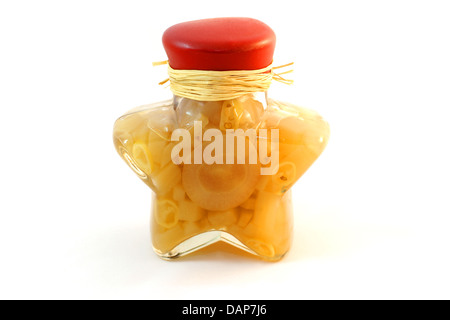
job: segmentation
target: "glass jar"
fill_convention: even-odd
[[[117,120],[114,126],[114,144],[119,154],[132,169],[153,190],[153,202],[151,218],[151,232],[154,251],[162,258],[169,259],[184,255],[219,241],[223,241],[267,260],[277,261],[290,249],[293,233],[293,220],[291,188],[318,157],[326,146],[329,135],[329,127],[322,117],[313,111],[290,104],[269,99],[265,90],[242,94],[232,99],[213,99],[203,100],[175,95],[171,100],[143,106],[128,112]],[[256,20],[245,18],[222,18],[183,23],[168,29],[163,38],[170,66],[182,70],[257,70],[271,63],[275,39],[270,28]],[[216,31],[210,36],[203,36],[200,47],[192,38],[192,25],[206,33]],[[245,43],[256,44],[244,53],[235,51],[236,46],[245,49]],[[259,29],[260,40],[248,35]],[[239,28],[230,45],[230,31]],[[191,52],[186,52],[186,43],[191,43]],[[197,50],[204,55],[199,59]],[[218,47],[222,50],[205,50]]]

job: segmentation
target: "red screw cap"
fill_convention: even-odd
[[[275,34],[271,28],[259,20],[248,18],[214,18],[180,23],[169,28],[164,32],[162,40],[170,65],[173,69],[206,70],[224,71],[229,70],[254,70],[264,68],[272,63],[276,39]]]

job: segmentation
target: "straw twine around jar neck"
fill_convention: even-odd
[[[243,95],[256,92],[267,91],[272,81],[275,80],[285,84],[292,84],[294,80],[289,80],[280,76],[292,72],[293,70],[277,73],[273,70],[287,67],[293,65],[293,62],[284,65],[273,67],[273,64],[261,69],[253,70],[240,70],[220,71],[198,70],[179,70],[171,68],[168,61],[153,62],[153,66],[168,64],[168,78],[158,84],[162,85],[170,81],[170,87],[172,92],[177,96],[202,101],[218,101],[235,99]]]

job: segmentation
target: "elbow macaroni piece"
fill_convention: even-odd
[[[173,188],[173,192],[172,196],[175,201],[180,202],[186,199],[186,194],[184,189],[182,185],[180,183]]]
[[[162,162],[162,160],[161,156],[167,144],[167,142],[163,140],[153,140],[148,143],[148,149],[153,158],[155,163],[161,166],[162,166],[161,160]]]
[[[172,162],[171,154],[172,152],[173,147],[177,144],[175,143],[167,143],[169,144],[165,144],[164,149],[162,150],[160,163],[161,167],[163,167]]]
[[[243,109],[241,103],[236,99],[234,100],[229,100],[224,102],[222,107],[221,114],[220,126],[220,130],[224,131],[230,129],[239,129],[240,120],[243,114]]]
[[[205,210],[200,207],[193,202],[189,200],[182,200],[179,204],[179,219],[184,221],[195,222],[203,218],[205,214]]]
[[[245,201],[245,202],[240,205],[241,208],[248,210],[253,210],[255,209],[256,199],[255,197],[250,197],[250,198]]]
[[[165,228],[171,228],[178,224],[179,218],[179,209],[177,205],[173,201],[166,199],[158,199],[156,205],[155,218],[156,222],[161,226]]]
[[[253,210],[241,209],[240,211],[239,218],[237,224],[237,226],[241,228],[245,228],[249,223],[253,217]]]
[[[181,180],[181,171],[180,167],[172,163],[169,163],[156,174],[153,180],[159,194],[164,195],[171,191]]]
[[[133,145],[132,150],[132,154],[133,158],[137,165],[146,175],[150,175],[152,173],[153,169],[153,163],[150,152],[148,150],[147,145],[141,142],[138,142]]]
[[[280,163],[278,172],[270,177],[267,182],[265,191],[272,192],[278,194],[282,194],[289,190],[292,186],[297,180],[297,172],[296,167],[294,163],[289,161],[285,161]]]
[[[275,250],[273,245],[269,242],[262,240],[253,238],[246,240],[246,243],[250,249],[254,251],[258,254],[262,256],[270,258],[274,257],[275,253]]]
[[[273,227],[280,208],[282,196],[269,192],[260,191],[257,199],[255,204],[254,215],[251,224],[255,226],[260,232],[262,234],[269,232]]]
[[[238,211],[235,209],[229,209],[231,210],[223,211],[209,211],[208,214],[208,220],[211,225],[216,228],[219,228],[223,226],[229,226],[235,224],[238,220],[239,216],[238,215]]]

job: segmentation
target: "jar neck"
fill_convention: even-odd
[[[264,110],[267,110],[268,102],[268,91],[260,91],[262,92],[257,92],[246,94],[240,97],[235,98],[239,100],[244,99],[250,99],[255,100],[259,102],[263,105]],[[173,95],[173,105],[175,110],[176,110],[181,101],[198,101],[191,99],[175,95]],[[222,101],[220,102],[226,102],[224,101],[226,100]],[[199,102],[203,102],[205,101],[201,101]]]

